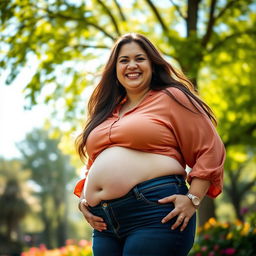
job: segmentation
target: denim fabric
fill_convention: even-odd
[[[149,180],[141,183],[136,186],[126,195],[118,199],[103,201],[98,205],[94,207],[89,207],[90,211],[95,215],[102,217],[107,225],[107,230],[100,232],[96,230],[93,231],[93,250],[94,256],[173,256],[183,256],[187,255],[193,244],[194,240],[196,221],[196,214],[194,214],[185,230],[181,232],[179,226],[176,230],[171,230],[171,225],[175,223],[176,217],[164,224],[161,223],[162,218],[175,208],[172,203],[166,204],[159,204],[157,200],[175,194],[186,194],[188,190],[183,177],[178,175],[170,175]]]

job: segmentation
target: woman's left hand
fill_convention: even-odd
[[[191,201],[186,195],[181,195],[177,194],[171,196],[160,199],[158,202],[162,204],[171,203],[173,203],[175,207],[171,212],[162,219],[162,223],[165,223],[176,216],[177,216],[177,219],[175,223],[171,227],[174,231],[177,227],[181,225],[180,231],[184,230],[193,214],[195,213],[196,209],[193,205]]]

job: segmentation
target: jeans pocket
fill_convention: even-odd
[[[169,196],[176,194],[180,194],[180,186],[176,183],[164,183],[166,184],[162,184],[154,186],[153,186],[140,190],[139,191],[141,200],[147,204],[152,205],[160,206],[164,206],[164,204],[162,204],[158,203],[158,200],[163,198]]]

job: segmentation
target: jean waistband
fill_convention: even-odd
[[[148,188],[159,185],[167,183],[175,183],[180,185],[185,184],[185,180],[183,175],[166,175],[168,176],[163,176],[147,180],[138,184],[134,187],[125,195],[119,198],[108,200],[104,200],[102,201],[97,205],[91,208],[96,208],[100,207],[105,203],[114,203],[130,197],[135,195],[134,191],[141,191]]]

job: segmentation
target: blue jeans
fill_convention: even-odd
[[[171,230],[171,225],[175,223],[176,217],[166,223],[162,224],[161,219],[174,209],[173,203],[165,204],[159,204],[157,200],[175,194],[186,194],[188,190],[183,177],[179,175],[170,175],[156,178],[143,182],[135,186],[129,193],[122,197],[114,200],[103,201],[98,205],[94,207],[89,207],[90,211],[95,215],[102,217],[107,225],[107,230],[100,232],[96,230],[93,231],[93,252],[94,256],[183,256],[187,255],[193,245],[195,233],[196,221],[196,214],[193,215],[184,231],[180,231],[179,226],[176,230]]]

